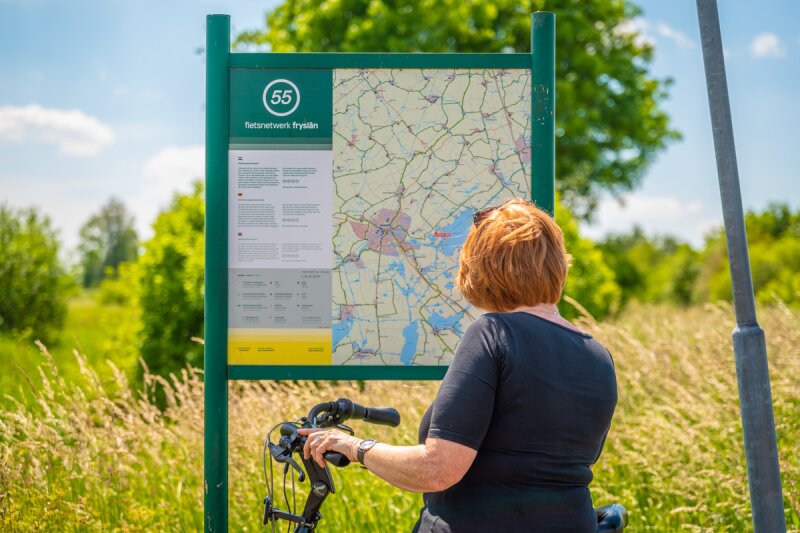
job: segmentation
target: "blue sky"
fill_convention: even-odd
[[[124,200],[134,211],[140,231],[146,237],[156,212],[168,203],[173,191],[187,189],[191,180],[202,177],[204,128],[204,58],[198,51],[204,44],[205,14],[230,13],[235,31],[263,27],[263,13],[278,1],[215,2],[182,0],[163,2],[0,0],[0,155],[0,201],[15,206],[37,205],[50,215],[68,247],[77,244],[79,226],[112,195]],[[722,222],[694,1],[670,2],[643,0],[644,15],[626,26],[657,46],[653,74],[674,79],[670,99],[664,104],[685,139],[670,146],[650,168],[640,189],[625,198],[625,208],[610,198],[603,201],[595,222],[582,228],[592,238],[640,224],[650,234],[672,233],[699,245],[706,230]],[[800,30],[797,26],[800,4],[790,0],[773,0],[759,10],[751,1],[721,0],[720,11],[739,164],[745,207],[762,209],[772,200],[788,201],[795,208],[800,207],[800,104]]]

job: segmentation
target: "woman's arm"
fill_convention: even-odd
[[[428,438],[424,445],[410,446],[396,446],[382,443],[378,443],[365,454],[364,459],[365,466],[372,472],[391,484],[410,492],[436,492],[444,490],[460,481],[471,465],[477,454],[476,450],[444,439]],[[322,456],[326,451],[335,451],[343,454],[353,462],[357,462],[357,450],[361,440],[336,430],[302,429],[298,432],[309,437],[303,452],[306,458],[312,457],[319,464],[324,466],[325,462]]]

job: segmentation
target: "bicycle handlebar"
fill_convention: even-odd
[[[396,409],[389,407],[366,407],[345,398],[340,398],[336,401],[320,403],[312,408],[307,418],[312,427],[328,427],[336,425],[349,419],[360,420],[374,424],[395,427],[400,424],[401,417]]]
[[[379,425],[385,425],[393,427],[397,427],[400,423],[400,414],[393,408],[383,407],[381,408],[374,407],[370,408],[366,408],[366,412],[363,421]]]
[[[306,459],[303,455],[303,450],[308,437],[300,434],[298,430],[302,428],[321,428],[336,427],[353,435],[353,430],[342,423],[348,419],[363,420],[369,423],[392,426],[397,426],[400,422],[400,415],[394,408],[384,407],[365,407],[343,397],[338,400],[318,404],[311,409],[308,416],[292,422],[284,422],[275,426],[273,430],[278,428],[281,436],[277,443],[272,443],[269,431],[264,444],[264,455],[269,450],[271,460],[284,464],[284,484],[286,472],[291,468],[298,472],[300,483],[307,479],[312,486],[301,514],[280,510],[273,507],[273,492],[264,465],[268,494],[264,501],[265,506],[263,524],[280,520],[286,520],[296,523],[295,533],[309,533],[313,531],[321,517],[319,509],[328,494],[335,492],[333,481],[327,465],[321,466],[312,458]],[[324,460],[338,467],[344,467],[351,463],[345,455],[337,452],[329,451],[323,454]],[[305,471],[292,456],[299,453]]]

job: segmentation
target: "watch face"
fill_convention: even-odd
[[[371,449],[377,442],[377,441],[370,439],[361,442],[358,447],[357,458],[358,462],[362,464],[364,463],[364,456],[365,452]]]
[[[370,449],[376,444],[377,444],[377,441],[371,439],[367,439],[367,440],[362,441],[359,446],[360,450],[366,451]]]

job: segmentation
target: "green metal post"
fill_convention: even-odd
[[[205,237],[205,325],[204,386],[205,419],[204,438],[204,528],[206,532],[226,532],[228,509],[228,387],[227,364],[227,259],[229,105],[230,16],[226,15],[208,15],[207,20],[206,115],[206,214]]]
[[[531,89],[532,98],[531,157],[531,191],[533,201],[542,209],[554,216],[555,195],[555,16],[552,12],[536,12],[531,15],[531,46],[532,66]]]

